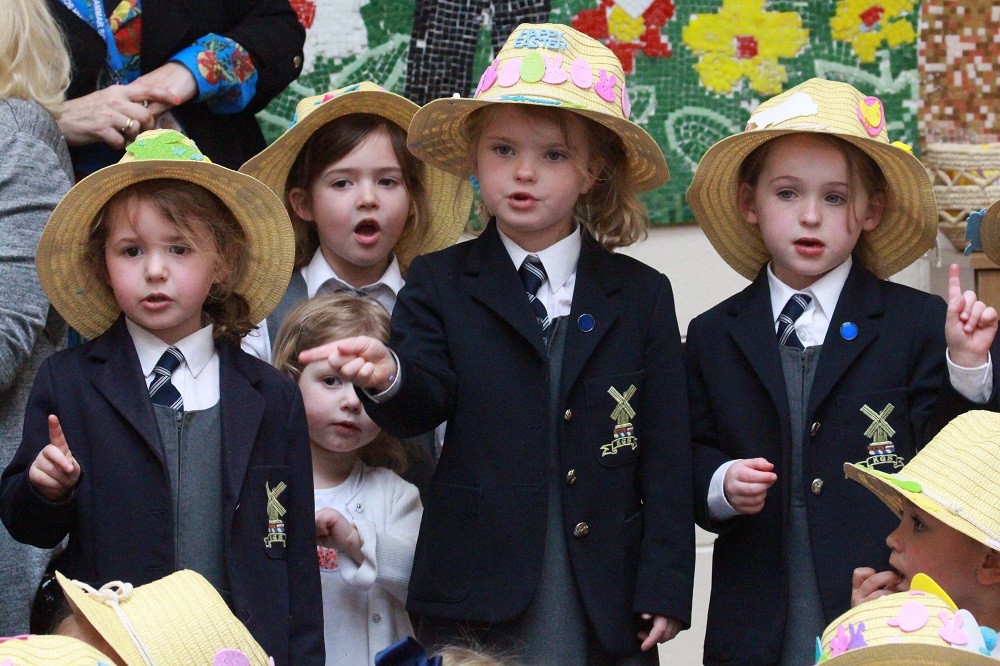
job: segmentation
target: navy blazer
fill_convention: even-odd
[[[686,356],[694,447],[695,505],[699,525],[720,533],[714,549],[712,590],[704,654],[706,664],[774,664],[780,660],[786,615],[788,586],[783,535],[788,514],[791,435],[787,393],[776,336],[765,266],[751,286],[696,318],[688,329]],[[876,278],[855,258],[824,341],[810,395],[805,425],[802,491],[806,496],[810,537],[824,612],[829,623],[849,607],[854,567],[887,568],[889,551],[884,539],[898,525],[898,518],[862,486],[844,478],[843,463],[871,460],[881,471],[895,471],[935,434],[933,414],[937,393],[945,377],[944,301],[939,297]],[[774,463],[778,479],[768,492],[763,510],[758,515],[738,516],[719,525],[708,518],[707,497],[711,476],[728,459],[763,457]],[[861,410],[865,406],[884,417],[891,429],[892,453],[878,454],[866,432],[876,421]],[[844,322],[857,324],[857,337],[848,341],[840,332]]]
[[[156,419],[135,348],[121,316],[108,331],[90,342],[58,353],[46,360],[37,374],[26,411],[22,444],[0,479],[0,517],[15,540],[50,549],[69,534],[68,546],[56,567],[66,575],[98,586],[114,579],[142,585],[175,571],[174,532],[170,481]],[[316,557],[311,456],[302,398],[293,381],[231,344],[218,342],[223,455],[222,466],[226,563],[234,612],[277,664],[324,663],[321,587]],[[27,469],[48,442],[47,415],[57,414],[69,445],[83,472],[73,496],[61,503],[47,502],[29,483]],[[288,486],[277,498],[287,511],[283,517],[288,546],[266,548],[264,538],[268,533],[267,490],[283,482]]]
[[[410,436],[449,422],[442,453],[428,489],[409,590],[407,609],[417,614],[468,621],[503,622],[514,619],[528,607],[539,579],[544,545],[549,481],[558,477],[563,506],[563,527],[574,574],[591,628],[606,651],[621,656],[638,652],[636,612],[649,611],[689,623],[694,561],[688,421],[679,335],[668,278],[632,258],[610,253],[584,233],[567,333],[557,413],[559,417],[558,470],[550,473],[550,401],[547,357],[541,333],[512,262],[492,222],[479,238],[414,260],[393,314],[391,346],[401,359],[400,392],[382,404],[365,404],[373,419],[395,436]],[[630,430],[638,446],[614,444]],[[621,412],[610,390],[629,395]],[[615,413],[627,416],[620,425]]]

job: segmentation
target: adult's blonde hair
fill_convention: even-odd
[[[45,0],[1,0],[0,5],[0,98],[18,98],[36,101],[57,119],[61,113],[70,79],[71,63],[62,32],[49,11]]]

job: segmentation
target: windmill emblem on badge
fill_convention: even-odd
[[[277,543],[284,545],[286,542],[286,533],[284,524],[281,519],[287,510],[279,503],[278,498],[285,490],[287,486],[284,482],[280,482],[274,489],[270,488],[269,484],[265,483],[265,487],[267,494],[268,534],[264,539],[265,547],[268,548]]]
[[[633,384],[623,394],[618,392],[617,388],[611,387],[607,391],[618,404],[612,412],[610,417],[616,421],[612,442],[601,447],[602,456],[617,454],[619,448],[626,447],[635,450],[638,445],[631,419],[635,417],[635,411],[630,404],[629,400],[637,390]]]
[[[863,464],[870,468],[882,464],[892,464],[895,469],[903,466],[903,459],[895,453],[895,447],[890,438],[897,432],[888,423],[887,419],[894,409],[894,405],[888,402],[881,412],[877,412],[866,404],[859,410],[873,421],[865,431],[864,436],[872,439],[872,443],[866,447],[869,455]]]

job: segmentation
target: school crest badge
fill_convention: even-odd
[[[266,481],[265,486],[267,497],[268,531],[264,539],[265,549],[273,555],[284,552],[287,537],[285,527],[282,518],[287,511],[278,500],[279,496],[286,490],[287,486],[283,481],[272,489]]]
[[[637,390],[635,385],[632,385],[622,394],[612,385],[607,391],[618,404],[609,417],[616,421],[612,442],[601,446],[602,457],[617,454],[620,448],[629,448],[633,450],[638,449],[638,442],[631,419],[635,417],[636,413],[629,401]]]
[[[872,440],[867,449],[869,455],[861,464],[873,469],[877,465],[890,464],[895,468],[901,468],[904,464],[903,458],[895,453],[895,446],[890,439],[896,432],[888,422],[888,418],[894,409],[893,403],[888,403],[879,413],[867,405],[863,405],[860,411],[873,421],[863,434]]]

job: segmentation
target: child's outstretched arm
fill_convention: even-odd
[[[28,477],[31,484],[44,498],[51,502],[60,502],[67,499],[79,481],[81,470],[79,463],[75,460],[70,450],[58,419],[55,415],[48,415],[49,442],[51,442],[40,451],[28,471]]]
[[[373,393],[381,393],[388,389],[398,374],[398,368],[394,356],[382,342],[372,337],[362,336],[353,338],[347,338],[322,345],[302,352],[299,356],[300,363],[306,364],[326,359],[335,373],[344,381],[348,381]]]
[[[989,359],[989,350],[996,336],[998,325],[998,312],[979,300],[973,290],[962,291],[958,264],[950,264],[949,271],[948,305],[945,331],[949,355],[952,362],[959,366],[969,368],[984,365]]]

